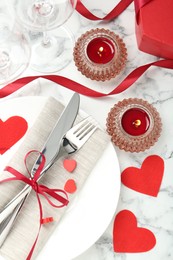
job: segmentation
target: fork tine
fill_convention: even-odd
[[[80,140],[82,146],[83,143],[84,144],[95,131],[97,128],[96,123],[92,117],[90,116],[89,116],[81,122],[81,124],[75,132],[77,138]]]
[[[84,133],[83,132],[82,136],[79,137],[79,138],[83,143],[87,141],[92,134],[94,133],[97,128],[97,126],[91,125],[90,126],[90,127],[86,129]]]
[[[79,131],[83,129],[89,121],[89,118],[91,118],[91,116],[89,116],[87,117],[80,122],[75,126],[73,128],[73,134],[75,134]]]
[[[80,137],[83,133],[84,135],[87,130],[88,132],[88,129],[92,126],[94,125],[90,122],[87,122],[86,120],[85,124],[81,125],[83,126],[77,130],[74,134],[76,134],[77,137]]]
[[[76,138],[77,136],[80,140],[88,133],[95,127],[92,123],[88,122],[88,123],[84,125],[82,129],[79,130],[81,131],[76,132]]]
[[[89,116],[84,119],[71,129],[68,131],[65,137],[71,145],[74,148],[72,152],[69,153],[72,153],[77,150],[81,148],[89,138],[95,131],[98,127],[96,121],[90,116]]]

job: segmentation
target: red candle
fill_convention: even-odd
[[[150,119],[148,114],[143,110],[139,108],[132,108],[128,110],[123,114],[121,123],[123,128],[129,135],[136,136],[142,135],[146,133],[149,128],[150,124]]]
[[[105,64],[111,61],[115,54],[115,49],[114,45],[112,41],[105,37],[97,37],[90,41],[87,47],[87,54],[89,59],[93,62],[99,64]]]

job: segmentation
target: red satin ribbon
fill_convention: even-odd
[[[83,3],[81,3],[81,0],[78,0],[77,2],[76,9],[81,15],[90,20],[95,20],[93,21],[100,20],[112,20],[118,17],[133,1],[133,0],[122,0],[113,8],[111,12],[106,15],[105,17],[101,18],[94,15],[87,9]],[[152,0],[134,0],[136,17],[138,23],[138,19],[139,13],[141,8]]]
[[[40,220],[38,232],[36,238],[32,247],[26,259],[26,260],[30,260],[32,256],[35,247],[38,239],[42,224],[48,223],[52,221],[52,217],[51,217],[44,219],[43,216],[43,209],[41,201],[39,194],[41,194],[47,200],[50,205],[56,208],[60,208],[65,206],[69,203],[67,194],[64,190],[58,189],[51,189],[43,185],[38,184],[38,180],[43,169],[45,164],[45,155],[35,150],[31,150],[31,151],[27,153],[24,159],[26,168],[30,178],[27,177],[22,174],[15,169],[9,166],[6,166],[4,170],[9,172],[15,177],[8,178],[1,181],[0,182],[1,183],[2,183],[14,180],[22,181],[27,184],[31,186],[34,191],[35,191],[39,207],[40,216]],[[27,167],[27,159],[29,155],[34,152],[35,154],[35,152],[39,153],[41,157],[41,161],[39,166],[36,172],[35,173],[33,179]],[[57,205],[52,202],[47,195],[48,195],[61,203],[60,205]],[[64,197],[59,194],[64,194],[65,197]]]
[[[81,15],[88,19],[93,20],[110,20],[114,19],[120,15],[133,1],[134,0],[121,0],[113,9],[113,10],[104,17],[102,18],[100,18],[94,15],[85,7],[83,3],[81,3],[81,0],[78,0],[77,2],[76,9]]]
[[[173,60],[159,60],[139,67],[132,71],[118,86],[114,88],[114,90],[108,93],[102,93],[89,88],[83,85],[65,77],[57,75],[31,76],[21,78],[7,85],[0,90],[0,98],[6,97],[7,96],[20,89],[29,83],[36,79],[41,78],[47,79],[65,87],[78,93],[86,96],[98,98],[99,97],[104,97],[106,96],[118,94],[126,90],[132,85],[152,66],[160,67],[162,68],[173,69]]]
[[[132,84],[136,82],[141,75],[149,68],[152,66],[155,66],[164,68],[173,69],[173,60],[161,60],[159,61],[153,62],[139,67],[134,70],[112,91],[108,93],[100,93],[72,80],[62,76],[57,75],[31,76],[21,78],[7,85],[0,90],[0,99],[7,96],[20,89],[27,84],[34,80],[38,78],[42,78],[50,80],[69,89],[84,95],[92,97],[102,97],[110,95],[118,94],[124,91],[129,88]],[[98,18],[88,11],[86,7],[82,4],[80,0],[78,0],[76,9],[83,15],[87,18],[93,20],[108,20],[116,18],[133,0],[121,0],[117,6],[106,16],[103,18]],[[136,15],[137,17],[141,8],[145,5],[152,0],[135,0],[135,5]]]

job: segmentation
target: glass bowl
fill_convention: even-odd
[[[101,28],[96,28],[88,31],[80,36],[75,45],[73,55],[75,64],[79,71],[88,78],[98,81],[104,81],[109,80],[117,76],[124,68],[126,64],[127,58],[127,50],[123,41],[120,37],[113,32],[107,29]]]
[[[128,98],[130,99],[125,99],[115,104],[108,114],[107,121],[106,125],[108,133],[111,137],[112,142],[120,148],[120,149],[131,152],[139,152],[144,151],[154,145],[157,141],[160,135],[162,127],[161,119],[159,114],[155,108],[145,100],[136,98]]]

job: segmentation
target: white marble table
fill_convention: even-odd
[[[108,228],[96,243],[84,253],[72,260],[125,260],[141,260],[145,259],[152,260],[169,260],[173,259],[173,254],[172,250],[173,242],[173,186],[171,182],[173,178],[173,118],[172,114],[173,104],[173,90],[172,86],[173,72],[170,70],[152,67],[130,88],[121,94],[103,98],[91,98],[81,95],[81,107],[84,111],[97,119],[104,129],[108,112],[116,102],[125,98],[133,97],[142,98],[154,105],[161,115],[163,126],[162,134],[158,142],[150,149],[138,154],[133,154],[121,151],[115,146],[120,165],[121,171],[129,166],[133,166],[140,167],[141,163],[148,155],[157,154],[163,158],[166,165],[163,183],[158,197],[154,198],[135,192],[122,185],[121,192],[117,209]],[[107,82],[101,83],[92,81],[81,74],[76,68],[73,61],[64,69],[57,74],[66,76],[95,90],[107,93],[114,89],[133,69],[141,65],[157,60],[158,58],[142,52],[138,50],[135,35],[135,19],[134,6],[132,3],[124,13],[114,20],[110,22],[93,22],[87,19],[75,12],[68,23],[68,25],[73,32],[76,39],[83,33],[92,28],[108,28],[121,36],[126,44],[128,52],[128,60],[126,68],[123,74],[119,77]],[[153,249],[145,253],[136,253],[132,254],[118,253],[113,252],[112,237],[112,233],[113,221],[116,213],[124,209],[130,209],[137,217],[140,225],[150,229],[154,233],[157,238],[157,244]],[[71,91],[60,86],[53,85],[49,88],[44,84],[37,84],[32,88],[24,88],[10,97],[37,95],[38,96],[52,96],[66,100],[71,96]],[[83,0],[87,7],[93,10],[96,15],[102,17],[114,7],[118,0],[108,0],[110,1],[98,0],[94,1],[90,0]],[[31,75],[38,75],[29,67],[22,76]]]

